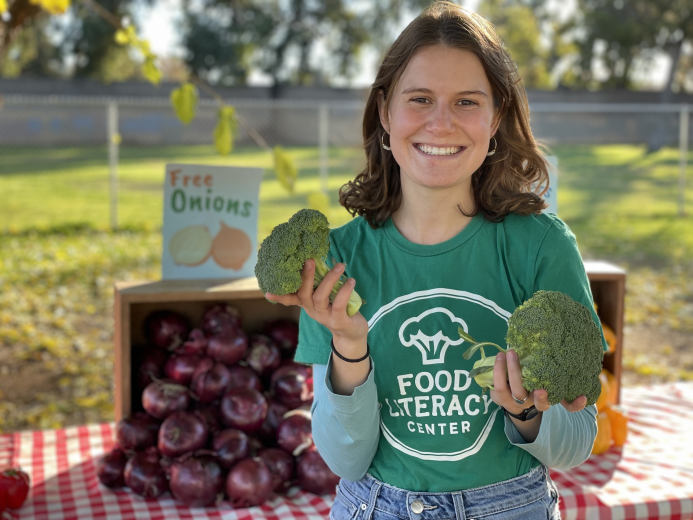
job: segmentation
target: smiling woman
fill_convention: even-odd
[[[585,306],[600,326],[574,235],[559,218],[541,211],[547,206],[540,195],[548,186],[547,165],[530,130],[527,98],[515,67],[492,26],[481,17],[449,2],[435,2],[405,29],[386,54],[375,79],[364,114],[363,131],[367,168],[341,189],[340,202],[356,219],[329,232],[331,269],[314,288],[314,264],[309,259],[303,267],[301,286],[295,294],[268,297],[280,303],[302,307],[296,361],[313,364],[315,398],[312,406],[314,442],[327,464],[341,478],[330,520],[395,520],[399,518],[484,518],[489,520],[558,519],[557,493],[547,471],[550,466],[566,469],[580,464],[589,456],[596,433],[596,408],[581,397],[550,406],[545,388],[526,390],[519,358],[511,347],[496,356],[492,369],[493,389],[487,394],[470,377],[476,360],[463,357],[471,336],[505,347],[509,316],[537,291],[560,291]],[[345,312],[355,281],[364,303],[354,315]],[[352,283],[335,286],[343,275]]]
[[[393,44],[381,64],[365,109],[363,129],[368,165],[362,173],[341,189],[340,202],[354,215],[362,215],[373,228],[395,215],[409,199],[405,194],[408,189],[413,196],[436,197],[441,208],[443,194],[439,191],[435,194],[420,187],[439,188],[456,185],[454,207],[469,217],[479,213],[492,220],[499,220],[511,212],[523,215],[537,213],[546,207],[541,196],[548,185],[547,165],[530,129],[528,102],[517,69],[491,24],[476,14],[439,2],[410,24]],[[460,231],[459,226],[450,230],[447,235]]]

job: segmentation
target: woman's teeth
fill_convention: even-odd
[[[418,149],[425,153],[429,155],[452,155],[458,153],[463,147],[445,147],[439,148],[426,145],[416,145]]]

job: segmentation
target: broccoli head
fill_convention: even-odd
[[[505,337],[508,348],[516,351],[522,368],[523,386],[528,391],[546,389],[549,404],[558,404],[564,399],[569,402],[582,395],[586,396],[588,405],[596,403],[601,391],[599,375],[602,369],[603,353],[601,334],[588,308],[559,291],[539,291],[515,310],[509,319],[507,332]],[[493,389],[493,368],[495,356],[485,357],[483,346],[493,346],[504,352],[501,347],[492,343],[478,343],[459,327],[460,336],[473,344],[463,355],[468,360],[479,349],[483,357],[476,362],[470,374],[481,387]]]
[[[269,236],[262,242],[258,255],[255,271],[259,286],[263,293],[282,295],[293,293],[298,290],[302,282],[301,274],[306,260],[311,259],[315,260],[314,289],[318,286],[330,269],[325,260],[330,248],[328,219],[320,211],[309,209],[302,209],[292,216],[288,222],[280,224],[274,228]],[[355,314],[363,303],[357,292],[353,290],[346,310],[349,316]],[[347,278],[343,274],[332,290],[329,298],[332,303],[337,292],[343,285]]]

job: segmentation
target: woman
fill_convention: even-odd
[[[296,294],[266,297],[283,304],[302,306],[297,361],[314,364],[313,432],[316,445],[333,472],[342,477],[331,513],[332,520],[413,518],[502,519],[559,518],[556,489],[548,476],[547,466],[566,468],[582,463],[589,455],[596,433],[596,406],[585,407],[586,397],[549,407],[544,390],[528,393],[523,387],[516,352],[498,355],[493,375],[495,390],[485,395],[468,375],[475,360],[461,357],[467,347],[456,332],[460,325],[477,339],[503,345],[509,315],[539,289],[563,291],[592,310],[592,296],[573,233],[556,216],[540,213],[547,206],[535,191],[547,186],[546,164],[531,133],[526,96],[515,69],[490,23],[452,3],[439,2],[427,9],[402,32],[383,60],[366,106],[363,125],[367,167],[341,190],[340,203],[358,218],[330,233],[333,268],[316,290],[312,286],[314,261],[305,262],[302,286]],[[346,305],[356,280],[365,305],[353,316],[346,315]],[[346,268],[350,278],[330,305],[329,292]]]

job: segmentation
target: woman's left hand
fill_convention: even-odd
[[[507,354],[497,353],[493,371],[494,388],[491,392],[491,399],[497,404],[513,414],[518,414],[533,405],[541,412],[547,411],[551,406],[548,401],[546,390],[535,390],[529,393],[522,385],[521,367],[519,363],[518,356],[514,350],[510,349]],[[584,395],[577,398],[570,404],[565,399],[561,403],[569,412],[577,412],[585,408],[587,399]],[[527,398],[521,405],[516,402],[513,396],[521,400]]]

